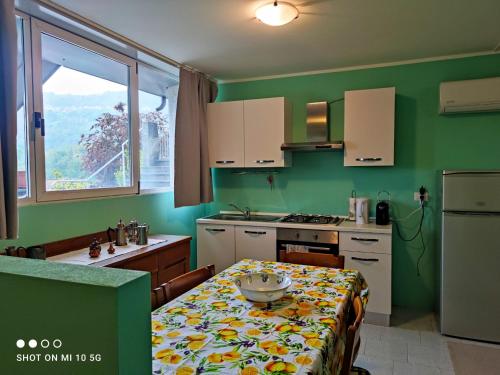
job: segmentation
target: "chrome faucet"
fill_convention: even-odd
[[[230,203],[229,206],[231,206],[242,213],[244,215],[245,219],[250,219],[250,208],[248,207],[243,208],[245,209],[240,208],[240,207],[233,203]]]

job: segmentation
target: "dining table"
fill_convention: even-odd
[[[153,374],[169,374],[184,375],[208,373],[212,374],[273,375],[302,374],[339,374],[341,368],[346,339],[347,319],[354,297],[359,294],[365,306],[368,298],[368,286],[359,271],[350,269],[340,269],[266,261],[244,259],[163,306],[152,312],[152,352]],[[280,273],[287,276],[292,280],[285,296],[271,303],[250,302],[240,292],[234,282],[236,278],[250,272]]]

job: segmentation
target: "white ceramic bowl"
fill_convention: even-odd
[[[282,298],[291,284],[290,278],[283,274],[271,274],[263,272],[253,272],[255,273],[250,273],[237,277],[234,282],[238,287],[241,293],[249,300],[257,302],[271,302]]]

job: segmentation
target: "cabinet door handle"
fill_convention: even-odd
[[[276,161],[274,160],[256,160],[255,162],[259,164],[273,163]]]
[[[379,240],[380,239],[370,238],[365,238],[355,237],[351,237],[351,240],[359,241],[364,242],[378,242]]]
[[[359,157],[361,158],[356,158],[356,161],[365,162],[371,162],[382,161],[383,158],[381,157],[371,157],[367,158]]]
[[[380,260],[376,258],[366,258],[354,257],[354,256],[350,258],[353,260],[369,262],[377,262]]]
[[[231,160],[218,160],[217,159],[216,164],[232,164],[236,162],[232,160]]]
[[[206,228],[206,231],[213,232],[225,232],[226,230],[227,229],[211,228]]]
[[[248,234],[263,235],[267,234],[267,232],[261,231],[251,231],[245,230],[244,233]]]

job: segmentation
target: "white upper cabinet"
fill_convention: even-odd
[[[244,110],[243,101],[235,101],[231,102],[209,103],[207,110],[209,157],[210,167],[224,168],[239,167],[244,167]]]
[[[248,167],[284,167],[289,165],[288,153],[281,151],[281,145],[290,140],[291,105],[282,97],[251,100],[213,103],[208,104],[208,137],[210,166],[215,168]]]
[[[280,149],[281,145],[288,140],[288,136],[291,107],[284,97],[271,98],[250,100],[244,100],[244,115],[245,167],[283,167],[288,166],[288,155]]]
[[[377,89],[345,91],[345,114],[344,137],[345,148],[344,155],[344,166],[394,166],[394,141],[395,119],[395,87]]]

